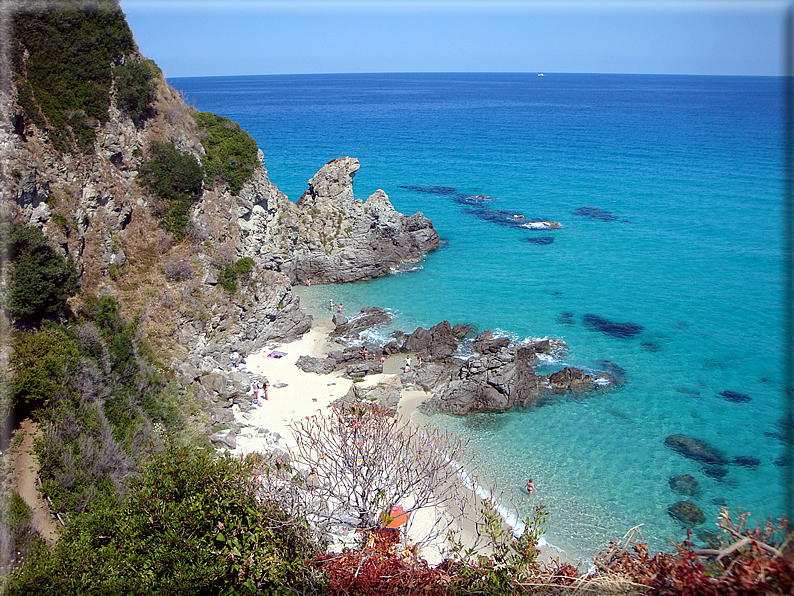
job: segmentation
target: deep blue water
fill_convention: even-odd
[[[773,77],[728,77],[555,74],[370,74],[198,78],[170,80],[194,106],[232,118],[250,132],[264,152],[270,179],[295,201],[306,188],[306,181],[329,159],[349,155],[360,159],[354,192],[362,200],[381,187],[401,213],[421,211],[431,218],[445,243],[416,269],[362,284],[312,287],[305,297],[318,311],[332,298],[350,312],[372,304],[395,311],[395,327],[408,331],[446,319],[508,334],[514,338],[555,337],[571,346],[564,361],[547,363],[544,373],[569,365],[595,369],[608,360],[626,371],[624,388],[576,399],[559,399],[532,410],[458,418],[434,415],[429,422],[471,436],[485,474],[499,476],[506,499],[524,515],[538,499],[550,509],[549,540],[577,555],[591,554],[639,523],[652,548],[661,549],[686,535],[666,509],[680,498],[667,485],[671,474],[693,474],[703,487],[695,501],[709,518],[703,528],[713,529],[719,503],[751,511],[755,521],[782,513],[780,443],[782,284],[780,80]],[[666,448],[664,438],[681,432],[710,442],[730,456],[758,457],[757,468],[730,464],[723,479],[707,475],[702,465]],[[631,339],[611,337],[582,323],[586,313],[644,327]],[[561,222],[560,230],[532,230],[516,226],[517,215]],[[750,402],[732,402],[718,395],[727,389],[748,395]],[[540,492],[531,500],[520,490],[531,475]],[[601,209],[601,220],[573,214],[585,206]],[[454,190],[426,192],[440,185]]]

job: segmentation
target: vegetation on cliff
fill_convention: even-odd
[[[110,100],[115,70],[119,107],[139,123],[153,98],[153,78],[157,71],[153,64],[138,62],[134,40],[117,0],[97,0],[91,3],[71,0],[55,4],[37,0],[13,15],[12,64],[21,107],[26,121],[48,131],[50,140],[56,148],[62,151],[91,153],[96,136],[95,127],[108,121]]]
[[[5,307],[12,318],[30,325],[39,325],[44,318],[57,317],[66,313],[67,299],[77,293],[80,288],[79,276],[72,261],[61,256],[48,244],[46,238],[39,229],[17,224],[12,225],[6,222],[0,222],[0,254],[8,255],[10,266],[10,274],[5,298],[6,302]]]
[[[191,155],[180,152],[172,143],[153,142],[150,146],[150,156],[141,166],[137,178],[138,182],[158,200],[155,204],[155,214],[161,217],[160,223],[161,227],[172,233],[177,240],[182,239],[190,222],[189,209],[200,197],[203,186],[204,173],[197,159]]]
[[[204,167],[208,181],[225,183],[229,185],[230,192],[234,195],[238,194],[244,182],[252,176],[254,170],[259,163],[257,157],[258,148],[254,139],[236,123],[224,117],[208,112],[196,112],[195,117],[196,122],[200,129],[199,134],[206,152],[206,158],[204,162]]]

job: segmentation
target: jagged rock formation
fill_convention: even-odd
[[[407,217],[396,212],[385,193],[378,191],[363,203],[353,197],[352,179],[360,164],[350,157],[328,162],[309,182],[309,190],[294,204],[269,181],[262,152],[258,151],[258,166],[235,195],[224,181],[206,179],[203,190],[191,208],[186,240],[179,242],[159,225],[162,207],[137,180],[153,141],[168,143],[201,162],[209,158],[194,111],[183,103],[178,93],[159,76],[153,80],[153,93],[144,119],[131,116],[118,106],[111,81],[107,122],[93,123],[93,149],[85,153],[62,152],[54,147],[46,124],[26,118],[25,109],[13,84],[0,89],[0,175],[4,181],[0,209],[7,219],[39,227],[63,255],[75,260],[85,293],[115,295],[128,313],[141,312],[140,326],[159,349],[169,352],[171,365],[189,382],[202,373],[227,371],[232,350],[246,355],[269,343],[297,338],[310,328],[310,317],[303,312],[290,286],[296,281],[351,281],[384,275],[399,264],[414,261],[439,243],[431,222],[420,213]],[[219,283],[223,269],[246,256],[254,260],[250,273],[239,279],[235,293],[223,289]],[[143,58],[135,50],[117,58],[118,64],[138,62]]]
[[[347,282],[370,279],[388,274],[395,266],[420,260],[424,253],[437,247],[440,239],[430,220],[418,213],[409,217],[396,212],[384,191],[378,190],[363,202],[353,196],[353,179],[360,166],[358,159],[347,157],[330,161],[308,182],[309,188],[296,203],[291,203],[264,178],[255,179],[250,189],[242,191],[238,203],[238,216],[242,221],[242,251],[267,268],[280,271],[299,283],[309,279],[315,282]]]

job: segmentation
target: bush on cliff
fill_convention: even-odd
[[[150,157],[142,164],[137,177],[137,182],[160,201],[155,205],[155,213],[161,217],[161,227],[172,233],[177,240],[184,238],[185,232],[190,222],[189,209],[198,199],[203,188],[204,173],[198,161],[194,156],[182,153],[171,143],[152,142],[150,146]]]
[[[50,140],[58,150],[91,153],[96,135],[95,125],[107,122],[110,90],[112,79],[111,64],[122,56],[135,52],[135,43],[117,0],[96,0],[92,2],[69,0],[55,4],[37,0],[13,14],[12,66],[25,119],[47,128]]]
[[[151,106],[154,100],[155,89],[154,82],[155,77],[160,76],[162,71],[150,60],[140,61],[130,60],[125,64],[113,68],[114,82],[116,90],[116,101],[118,108],[129,115],[138,127],[144,120],[153,113]]]
[[[130,491],[119,508],[102,504],[93,511],[75,517],[51,551],[42,546],[32,553],[25,567],[11,579],[7,594],[297,594],[318,593],[318,586],[312,572],[303,562],[317,551],[303,525],[280,507],[258,497],[252,476],[254,461],[250,456],[243,460],[227,457],[215,458],[211,452],[171,447],[153,458],[132,483]]]
[[[232,264],[224,267],[220,271],[218,277],[218,284],[231,294],[237,293],[237,282],[238,278],[247,276],[254,265],[254,261],[248,256],[238,260]]]
[[[244,182],[252,176],[254,170],[258,164],[257,154],[258,148],[254,139],[236,123],[224,117],[208,112],[196,112],[195,117],[196,122],[200,129],[199,135],[206,152],[204,166],[208,180],[227,183],[233,196],[238,194]]]
[[[3,221],[0,225],[0,254],[8,255],[11,265],[11,269],[5,305],[11,317],[23,323],[36,326],[44,319],[64,315],[67,311],[66,300],[80,290],[79,276],[71,259],[65,259],[47,244],[46,238],[39,229],[18,224],[11,225]]]

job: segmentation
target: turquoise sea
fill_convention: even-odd
[[[666,509],[681,498],[667,483],[672,474],[693,474],[703,489],[694,499],[708,519],[700,528],[713,530],[719,504],[752,512],[755,522],[783,513],[780,410],[782,402],[782,212],[781,79],[750,77],[548,74],[393,74],[180,78],[169,81],[197,108],[228,116],[250,132],[264,152],[270,179],[294,201],[305,191],[307,180],[326,162],[339,156],[356,156],[362,164],[355,180],[355,195],[362,200],[381,187],[398,210],[409,215],[419,210],[432,219],[444,243],[415,268],[370,282],[310,288],[305,294],[309,306],[321,311],[330,298],[344,303],[346,314],[376,304],[396,314],[393,327],[408,331],[446,319],[522,339],[548,337],[564,340],[571,349],[563,360],[544,363],[542,373],[567,365],[623,371],[626,385],[613,391],[575,398],[558,398],[531,409],[498,415],[432,416],[428,422],[471,437],[483,475],[499,477],[505,503],[525,516],[533,503],[544,502],[550,513],[547,540],[578,556],[591,554],[639,523],[652,549],[665,549],[687,535]],[[665,437],[681,432],[707,441],[731,457],[753,458],[716,472],[665,447]],[[644,327],[634,338],[613,337],[583,323],[586,314]],[[536,230],[518,226],[536,217],[561,222],[559,230]],[[521,490],[530,475],[539,491],[532,499]],[[726,390],[745,394],[750,400],[730,401],[719,394]],[[378,330],[384,339],[392,329]]]

